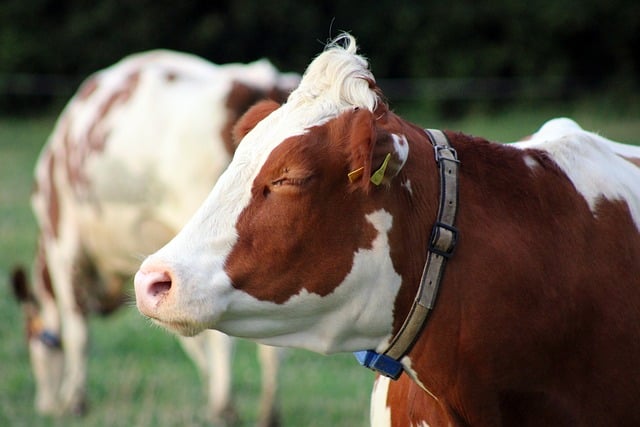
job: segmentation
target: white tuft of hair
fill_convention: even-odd
[[[304,74],[298,88],[290,95],[288,102],[300,107],[313,105],[313,109],[318,108],[325,112],[324,116],[335,115],[349,108],[365,108],[374,112],[378,102],[378,95],[372,87],[375,79],[369,68],[368,61],[362,56],[357,54],[357,46],[355,38],[351,34],[343,33],[327,45],[324,51],[311,62]]]

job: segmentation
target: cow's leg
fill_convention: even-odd
[[[44,255],[41,250],[35,260],[33,271],[34,285],[34,296],[38,303],[38,307],[33,307],[30,322],[29,353],[36,386],[35,407],[40,414],[53,415],[59,412],[60,408],[59,401],[59,393],[63,376],[64,362],[64,357],[60,343],[60,319],[57,304],[51,293],[48,272],[44,263]]]
[[[278,400],[277,396],[278,392],[278,375],[281,355],[284,350],[280,348],[257,344],[257,349],[258,359],[260,363],[261,371],[262,387],[258,423],[258,427],[276,427],[280,425],[280,417]]]
[[[220,332],[212,330],[208,330],[202,333],[208,344],[209,365],[208,386],[208,405],[214,420],[221,420],[224,424],[229,426],[238,424],[239,418],[233,401],[232,390],[232,359],[234,346],[234,342],[232,338]]]
[[[49,338],[43,340],[41,336],[31,338],[29,345],[30,347],[30,357],[36,383],[36,389],[35,406],[39,413],[50,415],[59,413],[60,409],[59,400],[59,394],[62,382],[64,366],[64,355],[61,347],[59,341],[57,343],[50,340],[59,340],[59,329],[55,324],[47,322],[43,318],[43,328],[41,333],[49,334]],[[43,310],[47,311],[51,310],[57,314],[57,307],[46,307],[52,304],[55,306],[55,302],[51,301],[46,303],[42,306]],[[51,314],[47,316],[51,318]]]
[[[208,375],[208,361],[207,346],[205,343],[204,334],[200,334],[194,337],[189,337],[177,336],[184,350],[197,367],[199,374],[204,375]]]
[[[47,247],[47,262],[60,315],[61,327],[61,338],[64,357],[64,370],[60,392],[60,410],[80,415],[86,411],[87,353],[88,341],[88,326],[86,316],[82,311],[75,296],[74,287],[81,286],[82,279],[77,268],[79,255],[77,235],[70,227],[66,227],[60,233],[61,237],[55,243]]]
[[[36,384],[35,407],[38,413],[45,415],[57,415],[60,413],[59,394],[64,363],[62,350],[56,349],[52,349],[42,342],[35,339],[29,345],[30,349],[29,354],[35,380]]]
[[[64,375],[61,390],[62,407],[64,411],[79,415],[83,414],[87,411],[86,392],[87,370],[88,327],[87,320],[85,316],[77,310],[73,310],[63,309],[62,315],[64,326],[62,335],[62,339],[64,350]]]
[[[180,337],[181,342],[185,350],[193,360],[200,372],[201,377],[206,386],[208,395],[208,404],[207,408],[211,419],[217,425],[232,426],[238,424],[239,418],[233,401],[232,390],[232,356],[234,343],[230,337],[217,331],[207,330],[194,337]]]

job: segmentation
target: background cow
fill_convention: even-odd
[[[280,73],[266,60],[245,64],[216,65],[191,55],[168,51],[153,51],[131,56],[87,79],[65,108],[36,165],[32,204],[40,231],[38,249],[33,267],[34,287],[30,290],[24,273],[18,270],[14,277],[15,289],[26,314],[31,359],[37,385],[36,409],[44,414],[85,411],[87,365],[88,313],[109,314],[127,300],[126,284],[137,268],[140,257],[157,249],[173,237],[199,205],[230,160],[235,148],[231,140],[231,127],[240,115],[257,100],[266,98],[283,99],[298,82],[298,76]],[[207,384],[212,418],[232,423],[236,417],[230,394],[231,380],[230,375],[231,341],[219,332],[208,331],[196,337],[181,340]],[[271,347],[258,346],[263,372],[263,388],[260,416],[261,426],[277,423],[276,392],[279,351]]]
[[[352,36],[344,36],[345,46],[332,45],[309,65],[300,83],[283,105],[265,101],[253,107],[238,124],[236,134],[242,140],[228,169],[223,174],[202,206],[174,239],[144,261],[134,279],[138,310],[169,329],[190,336],[208,327],[273,345],[300,347],[323,353],[369,350],[368,355],[387,356],[380,369],[399,366],[416,387],[433,398],[439,411],[425,421],[431,426],[640,425],[638,357],[640,349],[640,149],[620,145],[566,122],[547,137],[509,146],[454,132],[426,131],[390,112]],[[422,423],[410,401],[404,414],[391,414],[391,422],[408,418],[414,424]],[[425,314],[426,323],[404,323],[411,313]],[[394,355],[398,342],[405,348]]]

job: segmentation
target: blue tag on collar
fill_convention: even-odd
[[[403,367],[400,362],[386,355],[378,353],[372,350],[364,350],[362,351],[352,352],[360,364],[381,374],[394,380],[397,380],[403,371]]]

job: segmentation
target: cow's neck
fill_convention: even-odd
[[[413,301],[400,327],[383,350],[379,352],[372,350],[357,352],[356,356],[361,364],[393,379],[397,379],[404,370],[402,361],[419,337],[430,313],[434,306],[447,261],[452,254],[457,242],[457,231],[455,223],[458,201],[458,171],[459,163],[455,149],[451,146],[446,135],[438,130],[425,130],[434,151],[434,159],[439,172],[439,193],[437,215],[428,242],[427,257]],[[418,382],[427,392],[428,390]]]

